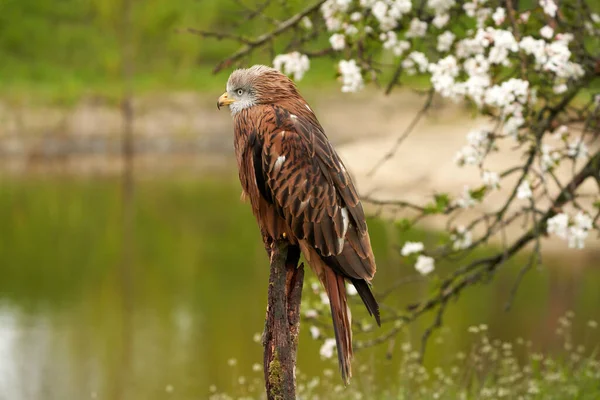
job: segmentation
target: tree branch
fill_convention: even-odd
[[[232,55],[218,63],[216,67],[213,69],[213,73],[217,73],[223,69],[228,67],[233,63],[237,61],[241,58],[247,55],[257,48],[297,25],[305,17],[318,9],[326,0],[318,0],[317,2],[297,14],[286,20],[279,25],[273,30],[258,37],[257,39],[247,42],[247,44]]]

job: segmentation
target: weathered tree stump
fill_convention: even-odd
[[[270,258],[270,271],[267,312],[263,337],[264,355],[264,371],[266,392],[268,400],[291,400],[296,398],[295,393],[296,384],[295,380],[297,347],[300,324],[300,307],[304,274],[303,264],[298,265],[300,251],[298,247],[289,245],[286,241],[267,238],[264,243]]]

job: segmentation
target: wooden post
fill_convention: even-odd
[[[264,371],[267,400],[294,400],[296,384],[295,380],[297,347],[300,324],[300,307],[304,273],[303,263],[298,266],[300,251],[297,246],[290,246],[286,240],[274,240],[266,238],[265,245],[270,258],[270,276],[269,280],[267,313],[263,338],[264,354]]]

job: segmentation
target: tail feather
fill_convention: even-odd
[[[343,276],[336,274],[331,268],[324,268],[324,277],[323,282],[329,298],[337,349],[339,365],[343,381],[347,385],[352,374],[351,367],[351,362],[353,355],[352,344],[351,315],[347,303],[346,290]]]
[[[374,317],[378,325],[381,326],[380,314],[379,310],[379,306],[371,291],[369,284],[364,280],[351,278],[350,280],[352,284],[353,284],[362,300],[370,314]]]

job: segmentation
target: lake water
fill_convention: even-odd
[[[137,180],[132,205],[133,229],[123,230],[124,211],[119,178],[33,178],[0,182],[0,399],[20,400],[37,399],[205,399],[212,385],[223,391],[240,391],[240,377],[261,377],[251,367],[262,360],[262,350],[252,337],[263,329],[268,275],[267,257],[248,206],[239,201],[240,190],[234,174],[225,173],[209,179],[165,178]],[[493,283],[475,287],[450,305],[444,322],[449,329],[442,344],[431,343],[425,362],[430,366],[469,346],[468,326],[485,322],[493,335],[502,339],[528,338],[539,348],[557,349],[561,344],[554,336],[556,321],[567,309],[576,311],[575,335],[585,336],[583,327],[589,319],[600,320],[600,265],[593,257],[570,260],[567,252],[564,258],[550,260],[550,265],[531,272],[525,279],[509,313],[503,311],[518,268],[525,262],[526,256],[501,269]],[[399,237],[394,224],[371,219],[369,226],[379,269],[374,284],[378,292],[397,279],[415,275],[414,269],[399,258],[395,246],[408,239],[435,241],[435,234],[421,232]],[[309,377],[335,365],[319,358],[319,342],[312,340],[308,332],[309,322],[303,322],[299,353],[299,369]],[[397,357],[385,360],[386,345],[358,352],[356,369],[360,363],[373,367],[375,379],[382,387],[393,372]],[[428,294],[429,284],[422,282],[405,286],[388,304],[397,308],[416,301]],[[417,343],[430,316],[408,327],[399,338]],[[355,319],[365,315],[359,304],[352,306]],[[582,338],[597,343],[597,338]]]

